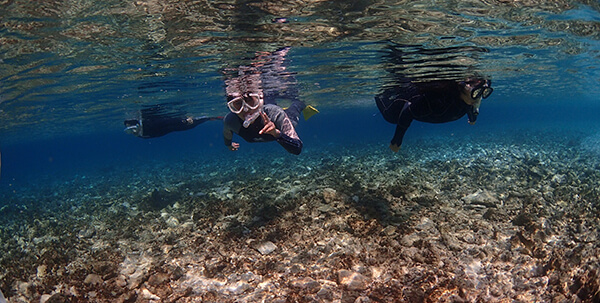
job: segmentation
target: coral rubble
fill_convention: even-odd
[[[162,179],[124,182],[125,171],[70,181],[70,185],[3,197],[9,201],[1,210],[0,233],[0,288],[10,302],[440,302],[598,302],[600,298],[600,240],[600,162],[596,156],[560,138],[538,137],[543,139],[520,142],[517,136],[465,144],[441,139],[406,146],[400,155],[392,155],[382,146],[308,150],[300,159],[276,158],[237,168],[227,156],[214,161],[164,169]],[[170,180],[170,171],[180,172]]]

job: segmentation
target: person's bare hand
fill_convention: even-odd
[[[234,151],[238,150],[240,145],[238,144],[240,143],[232,142],[230,146],[228,146],[229,150]]]
[[[389,147],[394,153],[396,153],[400,150],[400,146],[395,144],[390,144]]]
[[[264,127],[259,131],[259,134],[269,134],[277,138],[281,135],[279,130],[277,129],[275,125],[269,118],[266,113],[262,112],[261,111],[261,116],[263,120],[263,123]]]

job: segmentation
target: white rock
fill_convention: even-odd
[[[359,273],[351,271],[345,270],[339,270],[338,273],[338,277],[339,283],[345,286],[350,290],[363,290],[368,287],[369,279]]]
[[[416,227],[415,225],[415,229],[422,231],[430,230],[431,229],[435,228],[435,223],[430,219],[426,217],[423,217],[420,222]]]
[[[149,300],[153,300],[160,301],[161,299],[161,298],[154,294],[149,291],[148,289],[144,288],[143,288],[141,292],[142,297],[145,299]]]
[[[47,267],[46,265],[39,265],[37,268],[37,276],[39,279],[43,279],[46,275]]]
[[[45,294],[40,297],[40,301],[38,302],[43,303],[44,303],[48,301],[52,295],[48,294]],[[1,297],[0,298],[0,302],[5,303],[3,302],[7,302],[6,300],[4,301],[2,300],[3,296]]]
[[[263,242],[257,245],[256,248],[262,255],[267,255],[273,252],[277,247],[275,244],[269,241],[265,241],[267,242]]]
[[[251,288],[250,284],[247,283],[242,281],[240,281],[227,287],[227,291],[232,294],[235,295],[239,295]]]
[[[95,274],[88,274],[84,280],[85,285],[86,284],[93,285],[99,285],[103,283],[103,280],[99,275]]]
[[[179,221],[178,219],[174,217],[171,217],[167,219],[166,222],[169,227],[177,227],[179,225]]]

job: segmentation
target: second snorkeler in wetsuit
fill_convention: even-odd
[[[263,104],[263,100],[261,94],[251,94],[235,97],[228,102],[229,107],[232,112],[227,115],[224,120],[224,143],[231,150],[237,150],[240,144],[232,141],[234,132],[248,142],[263,142],[276,141],[285,149],[289,152],[297,155],[301,153],[303,144],[296,132],[295,127],[299,119],[300,112],[306,107],[301,101],[294,102],[288,109],[284,110],[280,107],[274,104]]]
[[[141,110],[141,114],[139,119],[130,119],[124,121],[125,127],[125,131],[138,137],[146,139],[160,137],[175,131],[182,131],[191,129],[207,121],[222,120],[222,116],[210,117],[205,116],[197,117],[193,117],[182,115],[169,115],[163,112],[163,108],[159,106],[156,107],[148,108]]]
[[[284,48],[261,57],[261,64],[248,67],[243,66],[238,69],[238,77],[226,80],[226,91],[230,113],[225,116],[223,133],[225,145],[232,151],[238,150],[240,144],[233,141],[233,133],[237,134],[248,142],[263,142],[276,141],[287,151],[296,155],[301,153],[303,145],[295,129],[302,112],[306,120],[319,111],[307,105],[298,98],[294,80],[292,74],[285,72],[284,58],[290,48]],[[277,98],[292,100],[291,106],[284,110],[275,103]]]
[[[397,126],[389,147],[392,151],[396,152],[400,149],[405,133],[413,120],[431,123],[443,123],[457,120],[466,114],[470,124],[474,124],[479,113],[479,108],[482,99],[489,97],[492,92],[491,81],[480,78],[471,78],[464,81],[443,80],[426,82],[408,82],[396,87],[391,87],[375,97],[376,103],[385,120]]]

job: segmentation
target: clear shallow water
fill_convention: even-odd
[[[45,1],[41,3],[10,1],[1,7],[0,52],[0,113],[3,142],[21,141],[25,130],[30,138],[41,138],[56,134],[97,132],[120,127],[119,123],[142,105],[178,101],[190,112],[198,114],[222,114],[225,110],[222,83],[222,69],[246,64],[256,51],[270,51],[285,46],[292,46],[290,69],[297,73],[304,99],[327,110],[339,107],[360,109],[373,108],[372,96],[384,83],[379,50],[385,40],[432,49],[465,46],[487,49],[483,53],[463,52],[455,59],[463,65],[493,77],[496,90],[493,101],[510,106],[517,104],[537,105],[558,104],[570,106],[574,100],[592,105],[597,104],[599,73],[599,10],[597,1],[519,2],[493,1],[361,1],[349,3],[345,1],[220,1],[111,1],[99,3],[94,1]],[[423,63],[415,73],[427,71],[428,63]],[[287,23],[272,22],[274,18],[286,18]]]
[[[597,2],[563,2],[447,1],[311,1],[307,2],[237,1],[112,1],[99,3],[92,1],[55,1],[39,3],[11,1],[2,5],[0,35],[0,146],[3,152],[3,190],[19,180],[32,180],[36,176],[85,175],[86,169],[109,169],[121,163],[141,163],[158,155],[167,162],[181,157],[204,158],[227,152],[222,145],[219,124],[203,125],[193,130],[147,141],[122,134],[122,121],[133,116],[144,105],[167,103],[195,115],[221,115],[227,111],[224,101],[223,70],[250,63],[256,53],[291,45],[289,70],[297,73],[302,99],[318,107],[323,113],[298,127],[307,149],[358,144],[379,144],[385,149],[393,130],[378,114],[372,98],[387,82],[381,51],[390,40],[412,53],[405,71],[421,78],[456,78],[463,72],[476,71],[493,78],[495,93],[483,104],[477,127],[466,127],[464,121],[434,126],[414,123],[406,140],[429,136],[434,132],[475,134],[508,129],[576,129],[593,134],[598,128],[600,65],[600,9]],[[278,147],[252,145],[247,149],[270,151]],[[285,18],[285,23],[274,22],[278,18]]]
[[[597,2],[419,1],[194,1],[42,1],[4,1],[0,7],[0,145],[3,159],[0,189],[0,287],[10,301],[35,302],[55,291],[74,294],[80,300],[132,301],[123,285],[155,280],[149,273],[164,272],[179,276],[163,287],[150,287],[151,292],[168,299],[167,290],[195,288],[190,300],[227,302],[231,290],[250,269],[257,277],[246,292],[295,294],[296,274],[282,276],[270,270],[273,259],[289,265],[313,256],[317,270],[307,261],[281,271],[294,272],[305,266],[316,281],[331,280],[342,264],[367,265],[366,269],[385,273],[370,286],[372,299],[384,292],[396,300],[416,289],[446,288],[468,301],[491,301],[490,294],[512,301],[562,301],[559,297],[592,301],[589,289],[597,289],[598,189],[599,77],[599,8]],[[164,103],[196,115],[216,115],[226,113],[222,71],[251,63],[257,51],[270,51],[291,45],[289,71],[296,72],[302,99],[322,112],[297,127],[305,146],[301,156],[292,156],[275,144],[242,144],[239,152],[231,153],[222,145],[221,122],[209,122],[192,130],[145,141],[123,133],[123,122],[144,106]],[[418,78],[454,78],[474,70],[492,78],[495,92],[483,105],[476,126],[467,125],[466,118],[440,126],[414,122],[398,155],[386,148],[395,127],[382,120],[372,98],[389,80],[381,52],[390,40],[404,46],[411,61],[400,68]],[[272,255],[260,256],[248,243],[268,238],[279,247]],[[147,209],[156,191],[177,195],[162,209]],[[473,205],[464,198],[477,198],[482,189],[496,201]],[[202,286],[214,265],[219,282],[222,287]],[[98,290],[83,282],[92,274],[101,275]],[[446,227],[421,239],[427,224]],[[150,264],[182,264],[180,269],[150,268]],[[404,279],[406,290],[390,284],[387,277]],[[280,287],[261,288],[274,274]],[[231,253],[227,267],[219,264],[222,253]],[[590,277],[591,283],[582,288],[579,276]],[[331,294],[342,295],[347,287],[341,285]],[[406,244],[402,239],[413,237],[419,245]],[[460,240],[439,239],[442,232]],[[448,256],[426,261],[420,256]],[[131,291],[142,293],[147,283]],[[442,253],[425,249],[437,245]],[[285,16],[287,23],[271,22]],[[247,297],[248,302],[267,301]]]
[[[28,1],[0,1],[0,148],[2,155],[0,195],[0,288],[11,302],[38,302],[56,292],[77,300],[102,302],[129,301],[148,290],[164,299],[183,293],[182,300],[258,302],[276,298],[292,300],[308,294],[297,286],[300,276],[310,277],[330,295],[348,299],[358,294],[334,276],[351,267],[374,279],[361,294],[380,302],[416,301],[416,291],[429,291],[429,301],[452,301],[452,296],[467,301],[597,301],[598,278],[600,119],[600,3],[594,1]],[[296,74],[302,99],[322,112],[297,127],[305,146],[300,156],[293,156],[275,144],[250,144],[242,141],[240,150],[232,154],[223,145],[221,122],[208,122],[195,129],[145,141],[123,133],[123,121],[145,106],[161,104],[197,115],[220,115],[227,112],[223,85],[224,71],[252,63],[256,52],[271,51],[290,45],[288,70]],[[466,119],[439,125],[413,122],[397,155],[387,149],[395,127],[382,120],[372,97],[391,81],[385,69],[397,68],[419,79],[456,78],[475,71],[493,78],[494,94],[483,103],[477,125],[468,125]],[[393,42],[408,53],[406,64],[394,65],[382,59],[383,49]],[[253,242],[272,240],[278,248],[269,255],[258,255]],[[172,275],[158,286],[150,281],[163,281],[158,272]],[[153,198],[155,191],[171,197],[165,201]]]

